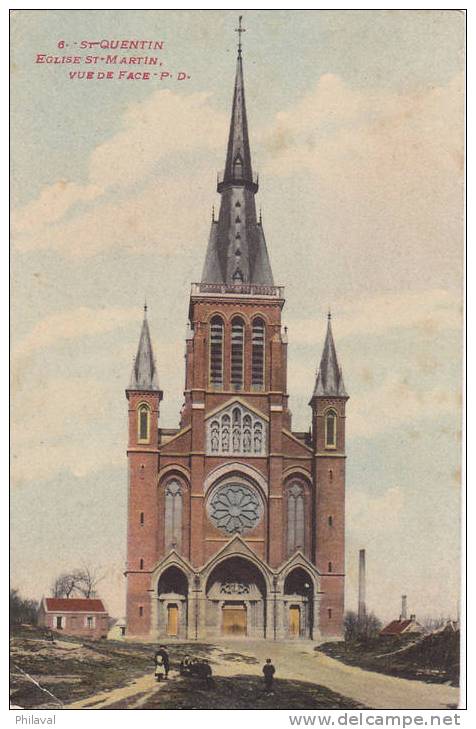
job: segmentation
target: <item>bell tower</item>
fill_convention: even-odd
[[[314,454],[313,463],[315,488],[314,511],[314,559],[321,576],[321,583],[324,594],[320,604],[320,622],[332,633],[338,634],[342,629],[344,606],[345,546],[345,410],[348,397],[337,357],[329,311],[326,338],[313,393],[309,404],[312,409],[312,443]]]
[[[136,358],[135,356],[130,383],[126,391],[128,403],[128,490],[128,539],[126,575],[127,579],[127,625],[130,632],[141,633],[143,625],[150,621],[150,603],[146,598],[151,571],[157,559],[158,520],[156,491],[158,458],[158,431],[159,407],[163,394],[158,385],[157,370],[153,352],[147,316],[147,307],[145,304],[143,321]]]

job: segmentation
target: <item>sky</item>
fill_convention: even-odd
[[[407,594],[410,613],[456,617],[460,577],[461,416],[464,121],[464,15],[457,11],[272,11],[246,11],[243,43],[246,95],[253,164],[260,175],[259,205],[276,283],[285,285],[286,305],[282,315],[289,335],[288,381],[294,430],[307,430],[310,424],[309,400],[324,340],[328,308],[332,310],[334,335],[347,391],[347,609],[356,609],[358,549],[367,549],[367,604],[383,621],[398,616],[401,594]],[[236,11],[44,11],[20,10],[12,15],[12,350],[13,426],[11,512],[12,584],[26,596],[40,599],[60,572],[86,561],[105,575],[98,588],[113,615],[124,615],[127,484],[125,392],[137,346],[145,297],[163,397],[160,426],[177,427],[184,383],[183,355],[190,283],[200,279],[213,205],[217,207],[216,172],[224,166],[236,53]],[[81,40],[132,39],[164,40],[159,56],[164,68],[191,78],[141,81],[70,79],[71,66],[35,63],[36,53],[65,55]]]

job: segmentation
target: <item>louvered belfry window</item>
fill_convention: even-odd
[[[325,416],[325,444],[326,448],[336,448],[337,424],[337,416],[335,410],[328,410]]]
[[[147,441],[149,439],[150,417],[150,408],[144,404],[139,407],[139,426],[138,430],[139,440],[143,441]]]
[[[244,352],[244,322],[239,318],[234,318],[232,321],[231,346],[231,380],[232,388],[237,390],[243,388],[243,374]]]
[[[265,327],[264,322],[260,317],[253,320],[252,335],[252,385],[254,389],[262,389],[264,386],[264,362],[265,340]]]
[[[210,385],[217,387],[221,387],[223,384],[223,334],[224,330],[222,318],[216,316],[211,319],[210,344]]]

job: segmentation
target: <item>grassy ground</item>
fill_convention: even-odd
[[[24,708],[55,708],[119,688],[142,676],[153,674],[155,645],[114,641],[81,642],[79,639],[56,633],[54,642],[49,641],[47,632],[41,629],[24,626],[14,629],[11,638],[11,703]],[[301,709],[360,708],[359,704],[317,684],[305,681],[277,679],[272,696],[264,694],[263,678],[259,675],[247,675],[248,667],[259,663],[257,658],[211,644],[179,643],[169,646],[172,673],[186,654],[199,658],[208,658],[213,668],[218,664],[230,666],[232,675],[215,676],[213,688],[207,689],[201,679],[173,677],[149,698],[147,692],[142,695],[146,698],[139,708],[164,709]],[[137,693],[130,697],[108,704],[107,708],[124,709],[136,704],[141,695]],[[94,699],[87,708],[94,708]]]
[[[80,642],[79,639],[56,633],[54,644],[47,639],[47,630],[23,626],[14,629],[11,635],[11,671],[10,698],[12,703],[26,708],[39,707],[47,708],[58,707],[103,691],[122,686],[141,675],[153,671],[153,658],[155,646],[151,644],[139,644],[111,641]],[[174,658],[178,663],[184,654],[192,650],[192,645],[180,644],[174,652]],[[193,644],[193,653],[199,657],[208,656],[213,647]],[[34,681],[38,682],[42,688],[35,685]],[[47,689],[52,695],[41,689]]]
[[[263,681],[261,677],[249,675],[237,675],[228,677],[217,676],[213,680],[213,686],[207,690],[200,679],[190,678],[174,678],[161,687],[159,691],[142,705],[139,709],[174,710],[217,710],[225,708],[229,710],[258,710],[271,709],[275,710],[338,709],[356,709],[365,707],[326,688],[312,683],[279,679],[275,680],[272,695],[265,694]],[[108,706],[107,709],[127,709],[129,701],[125,700]]]
[[[459,651],[460,633],[447,633],[431,634],[422,638],[410,637],[376,639],[366,644],[341,642],[323,644],[316,649],[347,664],[361,667],[366,670],[375,671],[398,677],[436,683],[447,683],[453,686],[459,686]]]

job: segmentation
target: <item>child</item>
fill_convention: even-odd
[[[275,668],[271,662],[271,658],[267,658],[262,670],[263,670],[265,686],[265,692],[269,694],[272,693],[273,682],[273,678],[275,673]]]
[[[165,675],[165,668],[163,656],[158,652],[155,657],[155,662],[156,666],[155,671],[155,675],[156,681],[160,682]]]

